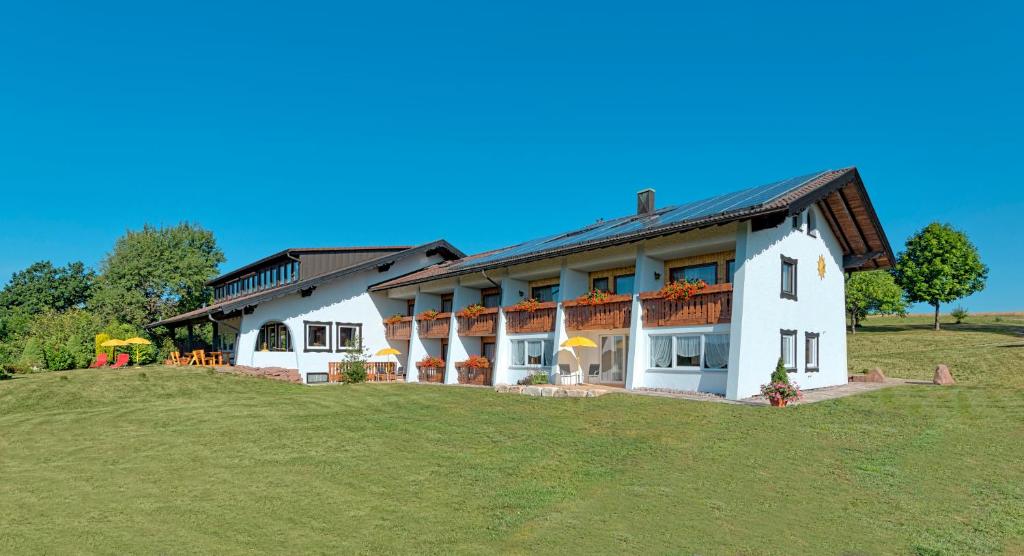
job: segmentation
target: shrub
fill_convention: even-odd
[[[40,341],[33,337],[26,341],[23,351],[17,363],[21,366],[33,370],[42,370],[47,368],[46,355]]]
[[[343,359],[341,377],[342,381],[346,383],[362,383],[367,381],[367,374],[366,365],[368,357],[365,351],[357,351],[346,354]]]
[[[48,369],[56,371],[70,370],[75,368],[75,358],[73,354],[62,348],[49,348],[45,350],[46,354],[46,361]]]
[[[101,353],[106,353],[109,359],[113,356],[113,348],[106,347],[102,346],[103,343],[113,338],[107,333],[98,333],[94,339],[94,355],[98,356]]]
[[[530,384],[538,385],[539,384],[546,384],[550,381],[547,373],[543,372],[535,372],[529,376]]]
[[[955,320],[955,324],[961,324],[967,317],[968,319],[969,314],[966,308],[962,306],[957,306],[950,314]]]
[[[780,356],[777,362],[776,368],[771,375],[771,383],[789,384],[789,376],[783,360]]]

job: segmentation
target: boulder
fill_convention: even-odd
[[[865,382],[878,383],[884,383],[886,378],[879,367],[874,368],[865,375]]]
[[[524,388],[521,393],[524,395],[535,396],[541,396],[544,389],[540,387],[535,385],[531,385]]]
[[[955,382],[948,367],[943,364],[941,364],[936,367],[933,379],[933,383],[937,385],[953,385]]]

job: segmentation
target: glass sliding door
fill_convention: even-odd
[[[599,347],[601,351],[600,358],[600,369],[599,382],[608,383],[625,383],[626,362],[628,353],[628,335],[607,335],[600,336]]]

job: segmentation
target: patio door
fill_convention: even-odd
[[[608,383],[625,383],[626,362],[628,354],[628,335],[602,335],[599,340],[600,356],[600,367],[599,382]]]

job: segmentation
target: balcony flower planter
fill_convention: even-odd
[[[497,326],[498,308],[485,308],[481,306],[470,306],[475,307],[472,311],[468,308],[456,314],[458,323],[458,333],[462,336],[492,336],[496,335]]]
[[[409,340],[411,336],[413,317],[396,315],[384,320],[384,324],[386,329],[386,338],[390,340]]]
[[[482,356],[474,355],[465,361],[457,362],[456,367],[458,371],[458,380],[460,384],[490,385],[491,377],[490,361]]]
[[[506,332],[511,333],[533,333],[550,332],[554,330],[555,316],[557,306],[556,302],[539,302],[535,300],[529,299],[508,307],[503,308],[506,316]]]
[[[566,329],[574,330],[603,330],[629,328],[631,318],[632,296],[628,294],[614,295],[603,292],[596,292],[592,291],[576,300],[564,303]]]
[[[420,382],[444,383],[445,363],[443,359],[436,357],[428,357],[416,363]]]
[[[440,313],[435,311],[426,311],[417,316],[418,330],[419,337],[424,338],[434,338],[447,339],[449,335],[451,320],[451,312]]]
[[[640,297],[643,309],[643,324],[645,328],[726,323],[731,322],[733,284],[719,284],[707,286],[697,292],[682,299],[674,299],[663,291],[641,293]]]

